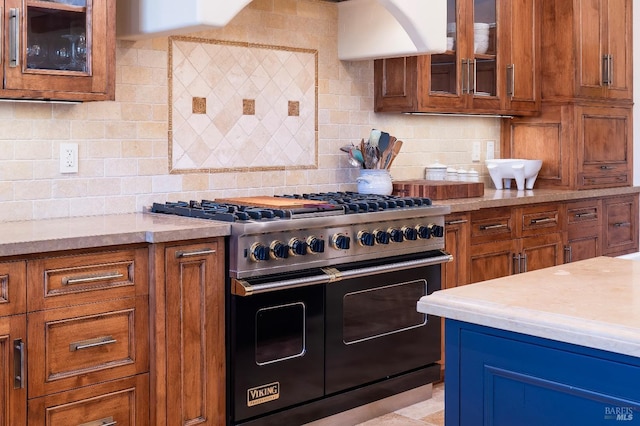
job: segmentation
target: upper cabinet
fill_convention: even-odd
[[[103,100],[113,100],[115,96],[115,0],[4,0],[2,28],[3,32],[2,57],[3,86],[0,90],[0,98],[11,99],[34,99],[80,101]]]
[[[535,113],[539,108],[540,99],[539,70],[539,44],[536,40],[541,14],[539,0],[524,0],[516,2],[501,0],[448,0],[447,21],[448,50],[441,54],[379,60],[374,62],[375,86],[375,110],[379,112],[427,112],[507,114],[525,115]]]
[[[571,100],[575,98],[590,99],[632,100],[632,0],[543,0],[543,27],[541,32],[542,48],[544,53],[542,70],[543,80],[542,96],[544,100]]]

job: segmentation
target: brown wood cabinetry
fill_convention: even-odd
[[[25,282],[26,278],[24,262],[10,263],[0,263],[0,402],[0,425],[22,426],[26,424],[27,391],[25,378],[26,366],[25,361],[26,353],[25,344],[27,340],[26,325],[26,317],[24,309]]]
[[[540,0],[525,0],[517,2],[502,0],[493,0],[481,2],[467,0],[461,1],[450,0],[448,18],[450,35],[455,38],[453,49],[440,54],[378,60],[374,61],[375,112],[398,112],[503,113],[529,115],[538,111],[540,103],[540,84],[539,79],[540,45],[537,41],[537,34],[540,29],[541,9]],[[482,48],[475,35],[475,23],[489,25],[488,47]]]
[[[149,366],[148,251],[145,247],[116,249],[92,253],[62,254],[27,260],[28,294],[27,312],[28,356],[28,425],[54,424],[82,424],[110,419],[121,424],[148,424]]]
[[[0,90],[0,98],[86,101],[97,100],[113,100],[115,96],[115,2],[111,0],[84,0],[80,1],[62,0],[50,1],[28,0],[4,0],[2,11],[2,62],[3,84]]]
[[[571,100],[578,98],[632,100],[632,0],[543,0],[543,21],[541,35],[542,53],[542,76],[543,80],[542,93],[543,100]]]
[[[516,208],[484,209],[471,213],[471,244],[469,261],[470,281],[476,282],[561,264],[563,260],[563,242],[561,230],[561,212],[558,205],[537,205],[528,207]]]
[[[639,214],[638,203],[638,195],[633,196],[615,197],[608,198],[603,200],[603,224],[604,230],[603,247],[602,251],[603,255],[614,256],[636,251],[638,250],[638,218]]]
[[[225,360],[224,313],[224,242],[215,240],[175,245],[158,245],[154,250],[155,285],[151,296],[154,309],[152,313],[153,322],[152,338],[154,350],[153,359],[152,405],[151,424],[158,425],[194,424],[217,426],[225,423]]]
[[[566,211],[565,215],[566,219],[567,240],[565,244],[565,263],[573,262],[588,259],[602,255],[602,201],[599,199],[590,199],[566,203],[565,207]]]
[[[536,187],[543,188],[582,189],[628,186],[632,183],[632,108],[626,105],[606,105],[575,103],[562,105],[545,103],[539,117],[520,117],[509,120],[503,120],[502,135],[502,150],[506,158],[534,158],[543,160],[543,165],[536,181]]]

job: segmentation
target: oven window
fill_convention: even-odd
[[[427,283],[425,279],[370,289],[346,294],[343,300],[343,340],[345,344],[355,343],[365,340],[371,339],[417,327],[426,324],[426,315],[417,311],[417,301],[423,296],[427,294]]]
[[[259,366],[297,357],[304,355],[305,350],[305,314],[306,308],[302,302],[276,306],[261,309],[256,312],[256,362]]]

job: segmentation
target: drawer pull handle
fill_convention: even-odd
[[[613,226],[616,227],[630,227],[631,225],[631,223],[629,222],[621,222],[617,223],[614,223]]]
[[[499,229],[503,228],[507,228],[509,226],[506,224],[496,224],[492,225],[486,225],[480,226],[480,228],[479,229],[483,231],[486,230]]]
[[[14,389],[20,389],[24,388],[25,381],[24,378],[25,369],[24,354],[24,343],[21,339],[17,339],[13,341],[14,360],[13,358],[14,366]]]
[[[205,249],[189,252],[181,251],[177,251],[175,255],[176,258],[182,258],[199,256],[206,255],[214,253],[216,253],[216,250],[214,249],[205,248]]]
[[[615,169],[615,166],[606,166],[604,165],[599,167],[601,168],[599,169],[604,170],[611,170]]]
[[[90,275],[82,276],[75,278],[66,277],[62,279],[62,285],[68,285],[83,284],[102,281],[105,281],[124,277],[124,275],[117,272],[112,273],[96,275]]]
[[[105,418],[85,423],[78,425],[79,426],[113,426],[117,425],[117,421],[114,421],[113,417],[111,416],[110,416]]]
[[[102,337],[76,342],[70,344],[69,347],[70,352],[102,346],[113,344],[118,341],[111,336]]]
[[[461,220],[454,220],[445,222],[445,225],[454,225],[467,223],[468,221],[464,219],[459,219]]]
[[[598,214],[594,213],[577,213],[576,215],[575,213],[575,218],[596,218]]]
[[[539,224],[553,222],[555,223],[556,222],[556,218],[543,218],[541,219],[532,219],[530,222],[530,224]]]
[[[20,8],[9,8],[9,29],[10,27],[9,36],[9,67],[15,68],[20,65]]]

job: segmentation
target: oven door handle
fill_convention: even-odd
[[[324,274],[285,280],[277,280],[270,282],[259,284],[252,284],[245,280],[241,280],[233,278],[231,282],[231,294],[238,296],[247,296],[294,288],[321,284],[325,284],[331,281],[331,275],[323,270]]]
[[[231,282],[231,294],[238,296],[249,296],[257,294],[266,293],[300,287],[338,282],[342,280],[404,270],[413,268],[436,265],[452,261],[454,256],[441,250],[441,255],[412,260],[374,266],[341,271],[334,267],[322,268],[322,274],[285,280],[276,280],[272,282],[257,284],[252,284],[245,280],[241,280],[233,278]]]
[[[376,266],[355,269],[338,272],[339,276],[337,279],[334,279],[330,282],[335,282],[345,279],[349,279],[362,277],[391,272],[395,272],[408,269],[435,265],[450,262],[453,260],[453,256],[445,251],[441,251],[441,255],[418,259]]]

